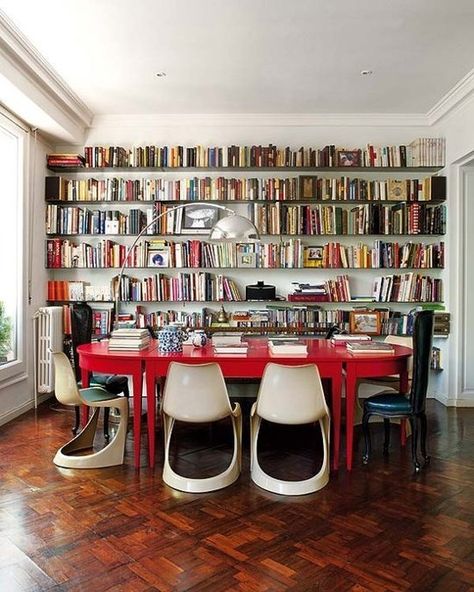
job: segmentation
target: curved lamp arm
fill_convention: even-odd
[[[131,246],[127,250],[118,276],[114,294],[115,308],[115,316],[114,329],[118,328],[120,286],[124,271],[127,266],[129,258],[134,248],[138,242],[146,233],[149,228],[155,224],[158,220],[172,212],[183,209],[191,204],[187,203],[185,204],[180,204],[158,214],[144,227],[136,237]],[[193,202],[192,205],[200,205],[225,211],[231,215],[236,216],[235,211],[225,206],[219,204],[206,202]],[[249,219],[248,223],[253,225]],[[259,233],[256,231],[257,237]]]

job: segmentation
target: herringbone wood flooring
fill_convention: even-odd
[[[373,425],[374,455],[368,468],[361,464],[360,434],[355,435],[359,443],[352,475],[341,469],[321,492],[298,498],[285,498],[262,491],[249,480],[248,428],[244,434],[244,464],[242,478],[233,486],[211,494],[191,495],[172,490],[161,482],[161,441],[155,472],[147,468],[144,454],[140,473],[133,469],[131,433],[128,438],[126,463],[123,467],[89,471],[62,470],[53,465],[52,458],[57,448],[69,438],[72,413],[55,410],[48,404],[0,428],[0,588],[1,592],[32,591],[212,591],[324,591],[380,592],[415,591],[464,592],[474,589],[473,515],[474,503],[474,410],[452,410],[430,400],[429,413],[431,467],[419,476],[413,476],[409,450],[401,450],[394,426],[390,458],[382,457],[382,425]],[[263,433],[262,454],[266,467],[276,474],[300,478],[311,475],[320,457],[317,428],[288,428],[272,426]],[[176,468],[189,475],[211,475],[224,467],[231,453],[225,424],[199,428],[179,427],[175,444]]]

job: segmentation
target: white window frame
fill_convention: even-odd
[[[27,272],[28,268],[27,255],[27,240],[26,231],[27,227],[28,181],[27,152],[28,142],[28,135],[22,128],[11,121],[0,111],[0,125],[2,129],[16,138],[18,142],[18,201],[17,238],[16,245],[12,245],[18,255],[19,264],[17,276],[15,279],[17,287],[17,325],[16,360],[0,365],[0,389],[26,377],[27,373],[26,321],[27,307]],[[6,279],[0,276],[0,282]]]

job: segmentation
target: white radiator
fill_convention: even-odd
[[[61,306],[41,307],[34,316],[35,328],[35,356],[36,392],[41,394],[44,393],[50,393],[54,391],[54,370],[51,352],[63,351],[63,310]]]

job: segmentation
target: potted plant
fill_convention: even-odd
[[[4,303],[0,301],[0,364],[6,362],[8,354],[11,349],[11,342],[12,324],[10,318],[6,316]]]

